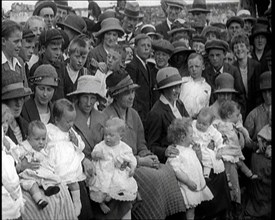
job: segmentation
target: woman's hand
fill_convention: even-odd
[[[177,156],[178,154],[179,156],[179,151],[174,145],[170,145],[166,148],[165,152],[165,156],[171,158],[173,158]]]
[[[159,168],[160,163],[157,156],[155,155],[147,155],[149,156],[141,157],[139,159],[139,166],[145,166],[157,169]]]
[[[190,179],[187,183],[188,188],[192,191],[196,191],[197,187],[196,183],[191,180]]]

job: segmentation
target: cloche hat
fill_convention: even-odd
[[[183,82],[182,78],[177,68],[171,67],[165,67],[161,69],[157,72],[156,80],[157,82],[157,88],[156,86],[155,90],[159,90],[167,88],[180,84],[184,83]]]
[[[121,37],[124,35],[124,31],[120,24],[120,21],[116,18],[111,17],[104,19],[101,23],[101,29],[97,32],[95,33],[95,37],[99,38],[101,36],[106,32],[109,31],[116,31],[118,32],[118,36]]]
[[[35,85],[46,85],[56,87],[58,86],[59,80],[56,70],[51,64],[43,64],[39,66],[38,67],[35,71],[33,76],[29,78],[29,82]]]
[[[125,6],[124,11],[120,11],[120,13],[126,16],[136,18],[140,18],[144,16],[140,13],[140,7],[138,2],[131,1],[127,1]]]
[[[214,92],[212,93],[237,93],[237,92],[234,88],[234,77],[230,74],[225,72],[218,75],[215,80],[215,86],[216,88]]]

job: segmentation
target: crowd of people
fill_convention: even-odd
[[[251,13],[242,0],[237,12],[224,22],[209,22],[209,11],[205,0],[195,0],[188,11],[189,19],[178,17],[186,6],[182,0],[161,0],[160,4],[166,18],[155,25],[143,22],[143,16],[138,1],[118,1],[118,7],[102,11],[95,1],[89,0],[88,17],[78,16],[66,0],[37,0],[32,16],[22,25],[5,17],[2,22],[2,219],[9,219],[162,219],[211,220],[266,220],[271,219],[271,210],[272,110],[271,6],[272,2],[265,0],[260,11]]]

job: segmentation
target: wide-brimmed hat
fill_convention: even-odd
[[[22,76],[18,73],[12,70],[5,70],[7,71],[2,71],[2,100],[7,100],[11,99],[24,97],[28,96],[32,94],[32,92],[30,88],[24,87]]]
[[[122,70],[115,71],[110,75],[106,78],[106,86],[108,91],[108,95],[109,93],[111,97],[115,96],[124,92],[132,89],[136,89],[140,87],[139,85],[134,83],[130,76],[125,70],[121,69]]]
[[[115,10],[111,9],[108,9],[99,15],[97,23],[91,28],[91,32],[98,32],[101,28],[101,23],[104,19],[114,17],[112,18],[116,18],[116,14]]]
[[[205,48],[205,50],[208,54],[209,50],[214,49],[220,49],[226,52],[229,50],[229,46],[227,42],[223,40],[217,39],[212,39],[214,40],[210,40],[206,41]]]
[[[201,34],[202,36],[207,37],[205,36],[209,33],[214,33],[217,37],[219,40],[220,36],[220,32],[221,32],[219,28],[218,27],[210,26],[205,26],[202,31]]]
[[[167,40],[163,39],[158,39],[160,40],[154,40],[152,43],[152,49],[156,51],[161,51],[166,53],[170,55],[172,55],[172,54],[174,50],[174,46]]]
[[[102,94],[105,92],[102,89],[101,82],[97,77],[90,75],[82,75],[84,76],[80,76],[77,82],[77,87],[75,91],[67,94],[67,96],[72,96],[80,94],[93,94],[97,95],[98,99],[101,101],[106,102],[106,99],[103,97],[106,95]]]
[[[68,0],[54,0],[55,3],[57,8],[60,8],[66,10],[71,10],[72,8],[72,7],[68,5]]]
[[[244,26],[244,21],[241,17],[235,16],[231,16],[226,22],[226,27],[229,28],[230,24],[234,22],[239,23],[242,29]]]
[[[157,74],[156,78],[157,84],[155,90],[159,90],[167,88],[180,84],[184,83],[183,82],[182,78],[177,68],[171,67],[165,67],[161,69],[157,72]]]
[[[189,49],[184,41],[176,41],[171,44],[174,46],[174,50],[172,54],[170,59],[174,59],[172,58],[179,53],[183,53],[187,54],[188,57],[191,53],[195,52],[195,50],[191,49]]]
[[[118,32],[118,36],[121,37],[124,35],[124,31],[120,24],[120,21],[116,18],[114,18],[110,17],[112,18],[107,18],[102,21],[101,24],[101,29],[97,32],[95,33],[95,37],[99,38],[101,36],[105,33],[109,31],[116,31]]]
[[[54,15],[55,17],[57,10],[56,4],[52,1],[48,0],[40,0],[36,2],[35,7],[33,13],[33,15],[37,15],[38,16],[41,10],[41,9],[49,7],[53,9]]]
[[[43,64],[39,66],[36,69],[33,76],[29,78],[29,82],[34,85],[46,85],[56,87],[58,86],[59,80],[58,75],[55,68],[50,64]]]
[[[154,26],[151,24],[146,24],[142,26],[140,30],[140,33],[143,33],[148,35],[149,36],[155,36],[157,40],[158,39],[161,39],[163,36],[159,33],[156,32],[155,26]]]
[[[211,10],[207,9],[206,4],[206,0],[194,0],[192,6],[193,7],[189,10],[187,11],[191,13],[195,12],[210,13],[210,11]]]
[[[256,23],[252,29],[251,34],[249,37],[251,45],[255,43],[253,42],[255,37],[259,35],[264,35],[267,39],[269,42],[271,37],[271,32],[269,31],[267,26],[259,23]]]
[[[172,6],[178,7],[182,9],[183,9],[185,5],[187,5],[185,1],[183,0],[166,0],[165,2],[167,5],[168,7],[169,5]]]
[[[65,26],[66,27],[80,34],[85,34],[87,30],[86,22],[85,22],[83,18],[77,15],[73,14],[69,14],[65,19],[63,22],[57,22],[57,26],[61,27],[63,30]]]
[[[260,76],[260,90],[263,90],[272,89],[272,75],[271,71],[265,71],[267,72],[263,72]]]
[[[237,92],[234,88],[234,77],[230,74],[225,72],[218,75],[215,80],[215,89],[214,93],[237,93]]]
[[[140,13],[140,7],[138,2],[129,1],[129,2],[127,1],[125,6],[124,11],[121,11],[119,12],[125,16],[136,18],[140,18],[144,16],[144,15]]]

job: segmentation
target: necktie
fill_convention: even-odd
[[[127,43],[128,41],[129,35],[127,34],[126,33],[125,40]]]

